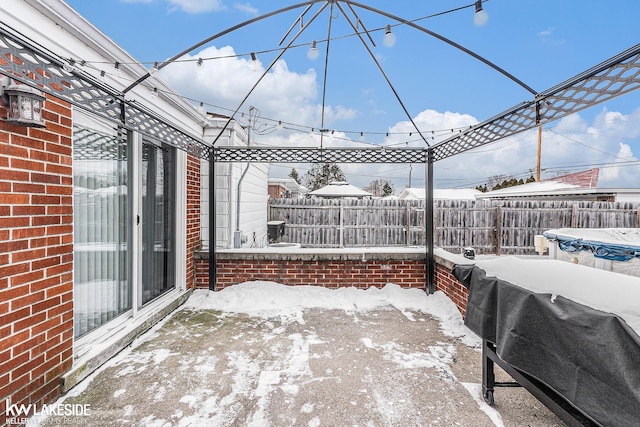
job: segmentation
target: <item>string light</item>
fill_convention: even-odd
[[[488,14],[483,10],[482,1],[483,0],[477,0],[475,3],[475,11],[473,20],[475,25],[478,26],[484,26],[488,21]]]
[[[253,71],[258,71],[260,65],[255,52],[251,52],[250,54],[251,60],[251,62],[250,66]]]
[[[319,54],[316,44],[316,41],[313,41],[311,47],[307,53],[307,57],[311,60],[314,60],[318,58]]]
[[[390,25],[386,25],[385,30],[385,35],[383,40],[383,44],[387,47],[392,47],[395,45],[396,41],[396,37],[391,30],[391,26]]]
[[[388,138],[394,135],[408,135],[405,133],[395,133],[359,132],[335,130],[330,130],[331,136],[336,132],[359,135],[361,141],[365,141],[365,135],[383,135]],[[197,67],[202,67],[205,60],[210,60],[228,58],[246,57],[246,53],[242,54],[215,57],[211,58],[196,58],[177,60],[172,62],[196,62]],[[461,9],[475,6],[475,10],[474,21],[483,17],[488,18],[482,7],[483,0],[479,0],[472,4],[446,12],[440,14],[447,13]],[[384,26],[385,34],[383,42],[385,46],[391,47],[395,45],[396,39],[395,35],[391,30],[392,25]],[[314,39],[307,54],[310,60],[316,59],[319,55],[317,47],[317,43]],[[261,64],[258,60],[256,52],[251,52],[251,69],[259,69]],[[284,128],[282,120],[274,121],[271,128],[280,130]],[[115,73],[121,77],[121,67],[122,63],[116,61],[113,68]],[[154,61],[150,73],[156,73],[159,69],[159,63]],[[204,109],[204,102],[199,101],[197,110],[202,112]],[[151,94],[154,98],[158,96],[158,89],[154,87]],[[101,79],[105,77],[107,73],[103,70],[99,72]],[[299,125],[292,126],[299,126],[301,131],[304,128],[309,129],[308,127]],[[409,22],[414,22],[429,17],[423,17]],[[294,47],[310,46],[305,43]],[[353,36],[353,34],[344,36],[337,38],[344,38]],[[315,129],[311,127],[311,134],[315,134]],[[287,127],[287,129],[296,131],[296,128]],[[82,66],[86,64],[86,61],[81,61]],[[270,51],[261,51],[258,53],[264,53]],[[71,66],[73,66],[73,60],[70,60]],[[476,25],[483,25],[483,23],[479,24],[476,21]],[[411,138],[413,132],[408,134]],[[273,51],[277,51],[281,49],[273,49]],[[381,28],[374,30],[378,32]],[[455,132],[452,128],[450,132]],[[434,134],[433,129],[430,133]],[[137,62],[133,64],[141,64]]]

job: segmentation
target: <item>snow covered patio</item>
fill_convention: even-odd
[[[495,407],[491,408],[482,401],[479,339],[465,327],[456,306],[441,292],[428,296],[421,290],[388,285],[382,289],[326,288],[304,286],[290,287],[270,282],[248,282],[215,292],[196,290],[185,304],[62,398],[58,403],[90,405],[90,415],[72,421],[82,425],[197,426],[395,426],[431,425],[454,426],[500,426],[504,425],[559,426],[563,424],[524,389],[504,389],[497,397]],[[63,416],[38,421],[42,424],[64,422]]]

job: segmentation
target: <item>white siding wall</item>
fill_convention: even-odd
[[[216,248],[234,248],[234,233],[238,228],[246,238],[246,242],[241,247],[265,246],[267,241],[267,209],[269,164],[250,164],[240,187],[239,222],[238,218],[238,184],[248,163],[218,163],[216,167]],[[209,248],[209,163],[203,160],[201,170],[201,229],[204,248]],[[232,122],[230,131],[226,130],[224,136],[220,138],[216,145],[246,146],[247,137],[244,129],[236,123]],[[214,140],[224,122],[220,120],[213,120],[212,127],[207,130],[207,140]]]

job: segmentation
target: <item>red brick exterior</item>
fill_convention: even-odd
[[[424,262],[414,260],[386,261],[373,260],[369,261],[353,260],[229,260],[218,261],[217,268],[218,281],[216,289],[220,290],[231,285],[248,281],[272,281],[288,285],[315,285],[330,288],[346,287],[367,288],[371,286],[382,287],[389,283],[395,283],[407,288],[424,288],[425,268]],[[208,287],[208,260],[198,268],[197,287]]]
[[[217,290],[246,281],[272,281],[288,285],[316,285],[330,288],[347,287],[367,288],[371,286],[382,287],[388,283],[394,283],[407,288],[425,288],[426,266],[424,259],[402,260],[370,260],[366,261],[351,259],[308,260],[294,259],[270,259],[266,256],[249,257],[240,255],[234,258],[232,254],[226,252],[217,263],[217,273],[218,277]],[[452,264],[437,258],[435,279],[436,289],[444,292],[456,305],[464,318],[466,311],[468,291],[451,273]],[[208,288],[208,259],[199,257],[196,261],[196,288]]]
[[[5,400],[10,399],[13,404],[42,404],[53,400],[60,395],[60,377],[72,366],[73,324],[73,186],[72,163],[72,122],[70,104],[48,96],[43,111],[46,128],[27,128],[0,122],[0,424],[5,422]],[[6,111],[0,107],[0,117],[6,117]]]
[[[282,184],[269,184],[268,187],[268,194],[270,198],[279,198],[283,197],[286,192],[286,188],[287,187]]]
[[[436,290],[439,290],[445,293],[456,305],[463,317],[465,317],[468,298],[468,290],[451,274],[451,268],[440,264],[436,264],[436,276],[435,280]]]
[[[200,248],[201,244],[201,220],[200,216],[201,212],[201,192],[200,181],[201,179],[200,160],[192,155],[187,155],[187,210],[186,214],[187,220],[187,227],[186,282],[187,287],[195,287],[196,274],[195,269],[194,252]]]

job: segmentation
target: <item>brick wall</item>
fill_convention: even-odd
[[[73,320],[73,237],[72,126],[70,104],[48,96],[42,113],[47,127],[43,129],[21,127],[0,122],[0,424],[5,422],[5,401],[10,398],[13,404],[41,404],[57,399],[60,389],[60,376],[72,366]],[[0,107],[0,117],[6,117],[6,111]]]
[[[270,198],[281,198],[286,192],[286,188],[284,185],[280,184],[269,184],[268,187],[268,194]]]
[[[453,266],[446,263],[436,263],[436,279],[435,277],[436,290],[443,291],[456,305],[463,317],[466,315],[466,311],[468,296],[468,290],[452,275],[451,270]]]
[[[187,159],[187,224],[187,237],[186,281],[187,287],[194,287],[196,278],[195,268],[194,253],[201,247],[201,232],[200,221],[201,192],[200,181],[201,177],[200,168],[200,159],[188,154]]]
[[[367,288],[371,286],[381,287],[390,282],[409,288],[424,288],[425,284],[426,270],[424,253],[411,257],[396,255],[397,259],[393,259],[394,254],[378,254],[381,259],[370,259],[363,261],[360,256],[335,255],[324,256],[319,254],[299,255],[285,255],[274,253],[270,254],[265,252],[250,254],[243,252],[224,251],[218,254],[217,271],[218,278],[217,289],[220,290],[230,285],[257,280],[272,281],[288,285],[317,285],[331,288],[350,287]],[[454,263],[436,255],[436,289],[444,292],[456,305],[463,316],[465,316],[468,291],[451,273]],[[206,254],[196,254],[196,288],[208,288],[208,259]]]
[[[424,288],[425,268],[424,263],[413,260],[392,261],[331,260],[222,260],[217,263],[218,289],[222,289],[227,286],[247,281],[272,281],[288,285],[315,285],[330,288],[346,287],[367,288],[371,286],[382,287],[391,282],[409,288]]]

